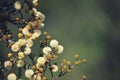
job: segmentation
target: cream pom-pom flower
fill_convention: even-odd
[[[58,70],[58,66],[53,64],[51,67],[52,68],[52,72],[57,72]]]
[[[58,54],[62,53],[64,49],[65,48],[61,45],[58,45],[54,48],[56,49]]]
[[[24,57],[24,53],[22,52],[18,52],[18,59],[23,59]]]
[[[11,74],[8,74],[7,79],[10,80],[17,80],[17,76],[13,73],[9,73]]]
[[[29,55],[31,52],[31,48],[27,47],[26,46],[24,53],[25,55]]]
[[[33,21],[31,21],[26,24],[32,27],[34,26],[34,25]]]
[[[46,25],[43,23],[41,23],[39,27],[40,28],[42,28]]]
[[[40,66],[45,64],[46,60],[44,57],[39,57],[37,60],[37,64],[41,65]]]
[[[12,66],[12,62],[10,61],[5,61],[4,63],[4,67],[7,68],[13,67]]]
[[[18,68],[23,67],[25,63],[24,62],[23,60],[18,60],[17,62],[17,66]]]
[[[38,38],[40,36],[36,33],[33,33],[32,37],[30,37],[34,40]]]
[[[43,22],[45,19],[45,15],[40,12],[35,8],[33,8],[32,11],[33,11],[36,18],[37,19],[41,19],[39,20]]]
[[[37,13],[37,9],[36,8],[32,8],[32,10],[34,13],[35,15]]]
[[[31,78],[34,73],[35,72],[31,69],[29,69],[25,71],[25,74],[26,78]]]
[[[43,51],[44,54],[48,54],[51,53],[52,49],[49,47],[44,47],[42,51]]]
[[[27,39],[26,42],[26,46],[28,47],[32,47],[33,45],[33,40],[31,39]]]
[[[11,48],[12,50],[12,51],[16,52],[19,51],[20,47],[18,44],[13,44]]]
[[[24,35],[28,35],[29,32],[27,28],[23,28],[22,31],[22,32]]]
[[[58,45],[58,41],[56,40],[51,40],[50,42],[50,46],[54,48]]]
[[[26,41],[25,39],[20,39],[15,43],[20,46],[21,46],[25,45]]]
[[[34,32],[31,38],[34,40],[40,36],[41,35],[41,31],[39,29],[35,29],[37,30],[34,30]]]
[[[39,34],[37,35],[40,36],[41,35],[41,31],[39,29],[35,29],[34,32],[35,33]]]
[[[22,7],[20,2],[18,1],[17,0],[14,4],[14,6],[16,10],[20,10],[21,8]]]
[[[37,20],[38,19],[40,18],[41,21],[44,21],[45,19],[45,15],[38,11],[37,11],[35,15]]]

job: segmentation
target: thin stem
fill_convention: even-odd
[[[47,65],[46,64],[43,75],[45,75],[45,73],[47,69]]]
[[[52,78],[52,80],[54,76],[51,68],[51,64],[49,60],[49,66],[50,68],[49,69],[51,73]]]
[[[22,14],[21,10],[19,10],[20,15],[23,21],[24,18]]]
[[[32,52],[29,56],[29,57],[34,65],[34,63],[35,63],[33,58],[34,58],[33,54]]]
[[[58,77],[64,76],[67,72],[68,73],[66,70],[65,72],[59,75]]]
[[[22,69],[23,68],[18,68],[18,79],[21,77]]]
[[[56,79],[57,80],[61,77],[67,74],[69,72],[67,71],[63,72],[65,73],[61,72],[60,72],[58,76],[57,75]],[[77,65],[72,65],[74,66],[69,66],[70,71],[71,70],[74,69]]]

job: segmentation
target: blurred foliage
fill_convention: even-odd
[[[88,62],[86,65],[81,65],[77,68],[70,74],[69,74],[60,79],[63,80],[80,80],[82,74],[86,74],[88,78],[88,80],[120,80],[119,72],[120,72],[119,68],[120,66],[119,62],[120,60],[120,34],[120,22],[119,24],[120,18],[120,4],[119,6],[120,1],[118,0],[49,0],[51,1],[45,0],[40,0],[40,4],[39,9],[42,12],[46,15],[45,26],[45,27],[43,31],[48,31],[52,36],[52,38],[55,38],[61,42],[65,49],[64,54],[60,55],[60,59],[57,61],[61,61],[64,57],[70,60],[74,60],[73,55],[77,53],[79,54],[81,59],[86,58]],[[0,60],[4,60],[6,59],[6,55],[8,51],[10,50],[6,49],[6,45],[1,43],[0,44],[0,54],[1,52]],[[39,48],[38,41],[36,41],[36,46],[33,47],[35,53],[39,53]],[[10,28],[12,32],[16,34],[17,28],[13,27],[15,26],[10,25],[9,28]]]

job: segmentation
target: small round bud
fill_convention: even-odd
[[[47,80],[46,77],[43,77],[42,80]]]
[[[20,18],[18,17],[14,20],[19,21],[20,21]]]
[[[14,62],[15,60],[12,56],[10,59],[11,62]]]
[[[67,66],[65,65],[63,66],[62,67],[62,72],[66,70],[67,68]]]
[[[8,53],[8,56],[9,58],[12,57],[13,54],[12,53]]]
[[[51,37],[52,36],[48,35],[47,34],[46,39],[50,40],[48,39],[51,39]]]
[[[76,61],[75,64],[75,65],[79,65],[80,63],[80,61]]]
[[[2,40],[7,40],[7,36],[5,35],[4,34],[2,38],[4,39]]]
[[[66,62],[67,65],[71,65],[71,62],[69,61]]]
[[[57,59],[59,57],[55,55],[52,55],[53,60],[54,59]]]
[[[18,33],[18,38],[22,38],[23,36],[23,34],[22,33]]]
[[[87,63],[87,60],[85,59],[82,60],[83,63]]]
[[[12,38],[12,34],[8,34],[7,36],[8,38]]]
[[[84,74],[82,77],[83,80],[86,80],[87,78]]]
[[[80,58],[79,57],[79,55],[77,54],[73,57],[76,59]]]
[[[29,30],[32,28],[28,25],[24,27],[28,30]]]
[[[49,33],[47,32],[43,32],[44,35],[47,35]]]
[[[36,20],[35,22],[34,20],[34,27],[37,28],[38,28],[39,24],[40,23]]]
[[[71,71],[72,70],[68,69],[67,72],[70,73]]]
[[[22,28],[19,28],[19,31],[22,32]]]
[[[8,45],[9,48],[11,48],[13,44],[13,42],[10,42]]]
[[[42,72],[44,71],[43,68],[39,68],[39,71]]]
[[[32,67],[33,70],[37,68],[36,67],[34,64]]]
[[[40,71],[37,70],[35,70],[34,73],[36,74]]]
[[[38,73],[38,76],[42,77],[44,75],[42,73]]]
[[[63,63],[66,63],[66,59],[63,59]]]
[[[27,35],[27,39],[28,38],[32,37],[32,33],[28,33]]]

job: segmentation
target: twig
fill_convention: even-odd
[[[49,60],[49,69],[51,73],[52,79],[54,80],[54,76],[51,68],[51,64]]]

